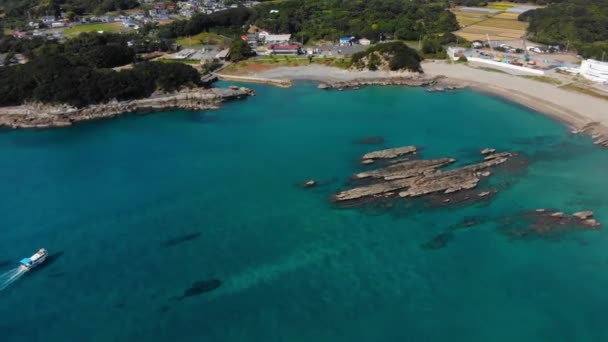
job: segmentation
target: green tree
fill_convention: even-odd
[[[230,61],[237,62],[246,59],[252,55],[252,50],[248,43],[241,39],[236,39],[230,44],[229,51]]]

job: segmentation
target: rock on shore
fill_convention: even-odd
[[[103,104],[91,105],[81,108],[77,108],[65,105],[30,104],[12,107],[0,107],[0,127],[19,128],[40,128],[69,126],[78,122],[104,118],[109,118],[126,113],[139,112],[151,112],[174,108],[189,110],[198,110],[217,109],[223,101],[242,98],[255,95],[253,90],[246,88],[213,88],[209,89],[197,88],[184,90],[175,93],[154,95],[148,98],[125,101],[115,101]]]
[[[357,89],[364,86],[370,86],[375,85],[386,86],[390,85],[397,86],[410,86],[414,87],[431,86],[437,83],[442,77],[411,76],[409,77],[401,77],[357,79],[348,81],[340,81],[328,83],[322,83],[318,85],[318,89],[324,89],[328,90],[333,89]]]
[[[600,123],[591,123],[578,130],[573,133],[584,133],[590,135],[594,141],[594,144],[605,147],[608,147],[608,128]]]

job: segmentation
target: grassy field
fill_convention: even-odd
[[[607,100],[608,100],[608,95],[605,95],[594,91],[585,87],[572,83],[560,87],[562,88],[571,91],[582,93],[588,95],[602,99]]]
[[[538,81],[550,84],[556,85],[560,85],[562,82],[559,80],[558,79],[546,76],[532,75],[527,75],[523,76],[520,77],[522,77]]]
[[[246,60],[229,66],[222,71],[223,73],[235,75],[245,75],[260,72],[278,67],[292,66],[291,67],[310,65],[308,64],[319,64],[341,68],[346,68],[350,66],[351,62],[349,58],[324,58],[316,57],[311,60],[307,57],[295,56],[268,56],[266,57]]]
[[[96,32],[101,31],[110,33],[115,32],[119,32],[125,29],[121,23],[115,22],[113,23],[104,23],[94,24],[78,25],[71,28],[67,28],[62,32],[68,37],[74,37],[84,32]]]
[[[516,3],[508,2],[491,2],[484,8],[486,8],[494,10],[505,11],[513,7],[517,6],[517,4]]]
[[[507,74],[507,72],[502,70],[490,67],[477,67],[478,69],[483,70],[489,72],[503,73]]]
[[[222,47],[228,47],[232,39],[213,33],[204,32],[197,35],[189,37],[181,37],[177,38],[176,43],[181,46],[186,47],[201,47],[205,45],[213,45]]]
[[[496,14],[476,13],[457,10],[453,11],[462,29],[456,32],[456,34],[468,40],[486,40],[488,34],[492,40],[501,40],[506,41],[519,39],[526,34],[527,23],[518,21],[518,14],[504,12],[504,11],[517,5],[518,4],[507,2],[497,2],[488,4],[485,8],[501,11],[501,13]]]
[[[313,63],[326,65],[339,67],[344,68],[350,66],[350,58],[342,58],[320,57],[316,57],[311,60],[307,57],[295,56],[268,56],[262,58],[252,59],[247,61],[248,63],[267,64],[272,64],[282,66],[296,66],[307,65]]]
[[[487,19],[491,17],[490,15],[482,13],[478,13],[462,11],[454,10],[453,12],[455,15],[461,27],[465,27],[476,23]]]
[[[156,60],[156,61],[166,63],[181,63],[185,64],[196,65],[201,64],[201,61],[197,59],[174,59],[161,58]]]

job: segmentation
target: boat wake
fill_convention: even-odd
[[[5,272],[0,275],[0,291],[1,291],[5,289],[13,283],[17,281],[20,277],[28,271],[29,270],[25,267],[21,266],[14,268]]]

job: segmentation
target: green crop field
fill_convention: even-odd
[[[485,7],[480,7],[501,11],[501,13],[493,14],[479,13],[456,10],[453,11],[462,29],[455,33],[468,40],[486,40],[488,35],[493,39],[506,41],[519,39],[526,34],[527,23],[518,21],[518,14],[503,12],[517,5],[517,4],[509,2],[497,2],[490,3]]]
[[[516,3],[506,2],[490,2],[486,7],[486,8],[495,10],[504,11],[517,5]]]
[[[181,46],[186,47],[201,47],[204,45],[214,45],[222,47],[226,47],[230,45],[231,39],[214,33],[205,32],[189,37],[181,37],[177,38],[176,43]]]
[[[110,33],[115,32],[121,32],[124,28],[121,23],[116,22],[112,23],[108,23],[90,24],[79,25],[66,29],[62,32],[68,37],[74,37],[84,32],[96,32],[101,31]]]

